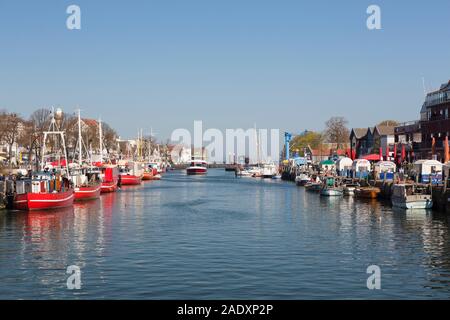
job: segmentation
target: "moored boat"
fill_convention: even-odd
[[[333,177],[326,177],[321,189],[320,194],[321,196],[332,197],[339,196],[343,196],[343,189],[342,187],[337,185],[337,180]]]
[[[68,169],[67,152],[65,144],[64,133],[57,124],[56,118],[60,119],[63,113],[61,109],[57,109],[56,111],[52,111],[52,115],[49,130],[44,132],[42,148],[41,171],[33,173],[27,178],[15,181],[13,192],[8,195],[8,201],[9,205],[12,209],[29,211],[34,210],[45,210],[69,207],[73,205],[74,197],[74,191],[68,178],[67,179]],[[47,152],[46,145],[48,136],[53,137],[53,141],[57,141],[58,148],[54,149],[51,156],[54,161],[50,172],[50,167],[46,165]]]
[[[356,197],[360,198],[371,199],[376,199],[381,192],[381,189],[376,187],[358,187],[360,188],[356,188],[355,193]]]
[[[124,186],[125,185],[140,185],[142,181],[142,170],[140,167],[138,163],[132,162],[126,162],[120,166],[120,185]]]
[[[357,186],[353,185],[346,185],[344,188],[344,195],[347,196],[354,196],[355,194],[355,193]]]
[[[322,188],[322,184],[318,182],[308,182],[305,186],[305,190],[311,192],[320,192]]]
[[[77,201],[90,200],[97,199],[100,197],[101,189],[101,184],[99,183],[100,184],[75,187],[74,190],[74,200]]]
[[[97,199],[100,197],[101,189],[100,171],[96,166],[91,168],[82,168],[72,169],[70,174],[70,178],[74,185],[74,201],[80,201]]]
[[[121,185],[140,185],[142,181],[142,178],[139,176],[134,175],[126,172],[121,172],[120,177],[120,181]]]
[[[360,187],[360,185],[359,183],[355,183],[351,178],[347,178],[342,181],[342,182],[344,190],[344,195],[347,196],[354,196],[355,194],[356,189]]]
[[[36,210],[45,210],[69,207],[73,205],[74,197],[74,191],[71,187],[68,179],[63,178],[59,175],[54,175],[47,172],[41,172],[39,173],[35,173],[31,179],[27,180],[20,180],[15,182],[15,194],[8,196],[12,199],[8,202],[12,203],[12,209],[29,211]]]
[[[417,186],[413,184],[395,184],[392,188],[392,198],[391,196],[392,206],[405,209],[430,209],[433,207],[433,203],[431,191],[428,186]]]
[[[145,171],[143,174],[142,179],[144,181],[148,181],[153,179],[153,174],[150,170],[150,173],[149,171]]]
[[[116,166],[112,166],[108,165],[109,166],[105,166],[101,167],[101,177],[102,181],[101,186],[101,193],[108,193],[117,191],[118,187],[119,174],[119,170]]]
[[[278,174],[276,165],[272,163],[265,163],[264,165],[263,163],[261,175],[264,178],[271,178],[277,175]]]
[[[295,181],[297,186],[305,186],[309,181],[310,183],[311,179],[309,175],[305,173],[302,173],[297,176],[296,175]]]

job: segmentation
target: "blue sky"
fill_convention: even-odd
[[[126,137],[135,136],[139,127],[149,131],[152,126],[160,138],[167,138],[174,128],[192,128],[194,120],[204,120],[204,127],[225,128],[250,128],[256,123],[260,128],[277,128],[294,132],[323,129],[325,121],[332,116],[345,116],[350,126],[365,127],[387,118],[405,121],[416,119],[423,101],[422,76],[426,81],[426,86],[431,89],[450,79],[450,2],[446,0],[416,1],[320,1],[209,0],[125,1],[70,1],[54,0],[42,1],[0,0],[0,107],[27,116],[38,107],[61,106],[69,113],[79,105],[87,117],[101,117]],[[82,31],[66,30],[66,7],[71,4],[80,5],[82,13]],[[380,5],[382,12],[382,31],[369,31],[366,27],[366,9],[371,4]]]

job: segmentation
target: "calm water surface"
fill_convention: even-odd
[[[7,299],[120,299],[365,299],[450,298],[450,252],[449,217],[435,213],[409,213],[398,211],[378,202],[363,202],[352,199],[324,199],[286,182],[268,180],[238,179],[222,170],[210,170],[207,177],[188,177],[182,171],[167,173],[162,181],[148,182],[139,187],[128,187],[115,194],[103,195],[100,200],[77,205],[72,209],[41,214],[35,213],[0,212],[0,299]],[[382,273],[382,291],[367,290],[367,267],[374,264],[380,266]],[[66,269],[70,264],[81,267],[82,289],[73,291],[68,290]]]

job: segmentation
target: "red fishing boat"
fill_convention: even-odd
[[[131,174],[121,173],[120,177],[121,185],[140,185],[142,180],[143,179],[139,176],[133,175]]]
[[[74,188],[74,193],[75,199],[73,200],[78,201],[89,200],[98,199],[100,196],[101,190],[101,186],[102,185],[98,184],[96,186],[92,186],[78,187]]]
[[[161,174],[157,171],[159,170],[151,165],[150,163],[144,171],[142,180],[147,180],[145,181],[154,180],[160,180],[161,178]]]
[[[119,171],[117,167],[115,166],[109,166],[101,168],[102,174],[102,176],[101,193],[107,193],[114,192],[118,189]]]
[[[36,173],[30,180],[22,180],[16,181],[15,185],[16,193],[12,196],[12,208],[16,210],[24,210],[28,211],[35,210],[43,210],[65,208],[73,205],[74,197],[74,191],[70,186],[69,180],[63,178],[59,175],[53,175],[47,172],[40,173]]]
[[[8,196],[8,202],[13,209],[20,210],[43,210],[65,208],[73,205],[74,197],[74,191],[69,180],[65,177],[68,173],[67,158],[67,153],[64,141],[64,132],[60,130],[56,120],[62,118],[63,113],[61,109],[57,109],[56,111],[52,111],[52,116],[49,130],[44,132],[42,149],[41,172],[35,172],[27,179],[21,179],[14,182],[14,189]],[[63,153],[61,154],[61,148],[52,151],[53,162],[51,171],[49,171],[50,167],[46,167],[46,144],[48,136],[54,136],[53,141],[58,141],[57,145],[61,146]]]
[[[74,185],[74,193],[75,201],[91,200],[100,198],[101,189],[100,170],[96,167],[90,167],[88,168],[74,168],[70,170],[70,178]]]
[[[186,170],[187,174],[190,175],[203,175],[207,174],[207,162],[203,160],[192,160],[189,167]]]
[[[140,164],[132,162],[128,162],[124,165],[120,165],[120,185],[140,185],[142,181],[142,169],[140,165]]]

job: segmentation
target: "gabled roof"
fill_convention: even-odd
[[[367,128],[353,128],[351,132],[351,136],[355,135],[354,136],[358,139],[360,139],[362,138],[367,134],[368,130]]]
[[[395,131],[395,126],[375,126],[374,133],[376,132],[381,136],[394,135]]]

